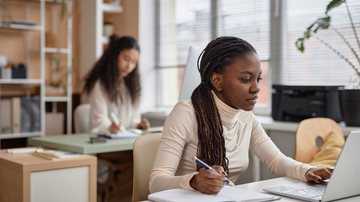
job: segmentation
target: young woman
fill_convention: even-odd
[[[318,169],[291,159],[282,154],[265,132],[261,125],[256,119],[252,111],[257,100],[262,73],[259,59],[255,50],[247,41],[234,37],[219,37],[209,43],[200,56],[197,63],[201,59],[199,69],[201,77],[201,83],[193,92],[190,100],[179,102],[174,108],[165,122],[162,138],[150,178],[150,191],[154,192],[174,188],[181,188],[195,190],[208,194],[217,194],[224,185],[224,177],[227,176],[233,183],[247,169],[249,161],[249,149],[275,174],[319,183],[330,177],[331,171],[327,169]],[[199,167],[192,159],[195,156],[214,168],[216,172]]]
[[[120,38],[113,34],[110,38],[109,46],[85,78],[84,92],[89,95],[91,107],[91,118],[92,132],[96,133],[109,131],[115,133],[124,128],[132,128],[145,129],[149,127],[149,122],[145,119],[140,120],[140,113],[138,109],[141,88],[140,83],[138,64],[140,53],[140,48],[137,42],[134,38],[126,36]]]

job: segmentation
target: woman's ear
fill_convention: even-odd
[[[223,89],[222,82],[223,78],[222,75],[217,73],[213,73],[211,76],[211,80],[210,78],[213,87],[214,87],[215,90],[221,92]]]

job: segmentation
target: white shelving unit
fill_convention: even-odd
[[[80,43],[81,43],[80,58],[81,58],[80,63],[81,68],[80,71],[80,78],[84,78],[84,77],[89,71],[102,54],[104,46],[108,43],[108,38],[103,36],[103,28],[105,15],[109,14],[112,15],[122,14],[123,10],[120,0],[117,4],[111,3],[107,3],[103,0],[80,0],[81,18],[85,20],[80,24],[81,35],[82,37]]]
[[[39,97],[40,103],[39,114],[40,112],[40,123],[39,130],[26,132],[15,132],[12,130],[6,132],[0,131],[0,139],[8,139],[29,137],[44,136],[45,132],[46,115],[45,104],[49,102],[53,103],[66,102],[67,117],[65,119],[67,122],[67,133],[71,133],[72,119],[72,62],[72,19],[71,15],[66,15],[67,33],[66,48],[46,47],[46,17],[50,13],[46,6],[57,5],[61,4],[53,1],[43,0],[35,0],[31,1],[25,0],[13,0],[8,1],[9,7],[9,12],[15,12],[12,21],[24,21],[35,22],[34,24],[26,25],[28,24],[6,23],[2,22],[3,19],[0,18],[0,37],[2,37],[3,42],[11,41],[0,47],[0,55],[4,55],[8,57],[10,62],[27,64],[27,78],[23,79],[11,78],[6,78],[0,77],[0,99],[11,99],[14,97],[21,97],[28,95]],[[46,96],[45,92],[46,86],[46,68],[49,68],[45,58],[50,54],[59,54],[66,55],[66,68],[68,73],[66,75],[66,94],[59,96]],[[12,114],[1,116],[0,121],[11,119],[12,122]],[[70,12],[72,3],[71,1],[65,1],[67,12]],[[22,92],[23,94],[17,94],[13,95],[13,91]],[[21,43],[16,42],[18,39],[22,41]],[[13,48],[13,51],[6,50]],[[18,15],[22,18],[17,19]],[[19,43],[23,46],[18,47]],[[19,52],[20,56],[15,55]]]
[[[72,133],[72,18],[70,13],[72,10],[72,2],[69,0],[63,2],[67,5],[66,6],[66,13],[64,17],[66,21],[66,37],[67,39],[65,48],[61,48],[50,46],[44,45],[43,51],[45,55],[59,54],[61,56],[66,56],[66,87],[65,94],[61,95],[49,96],[45,94],[44,99],[44,103],[52,103],[52,112],[57,113],[57,104],[62,102],[66,104],[66,112],[67,116],[65,117],[66,125],[66,130],[64,131],[67,135]],[[49,22],[52,27],[56,26],[56,21]],[[48,24],[46,23],[47,18],[46,17],[44,24]],[[47,66],[45,64],[45,68],[52,68]],[[56,4],[55,2],[51,4]]]

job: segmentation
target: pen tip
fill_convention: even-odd
[[[231,186],[235,186],[235,184],[231,181],[229,181],[228,185]]]

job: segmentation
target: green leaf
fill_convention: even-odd
[[[324,16],[326,17],[319,18],[317,21],[317,23],[321,29],[326,29],[330,26],[330,22],[331,20],[330,16]]]
[[[299,51],[303,53],[305,49],[304,45],[304,41],[305,39],[303,38],[299,38],[295,43],[296,46]]]
[[[325,14],[326,14],[331,10],[334,8],[338,7],[339,6],[345,2],[347,0],[333,0],[327,5]]]
[[[307,29],[304,33],[304,38],[308,38],[306,39],[310,38],[311,34],[311,30],[309,29]]]

